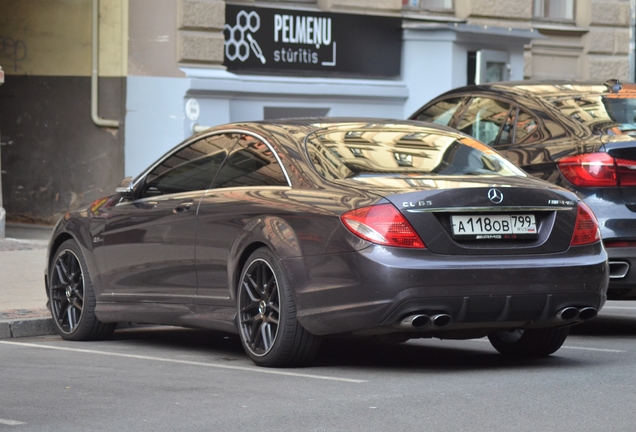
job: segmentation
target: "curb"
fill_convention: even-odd
[[[0,320],[0,339],[42,336],[57,334],[51,317],[38,317],[36,318],[30,318],[10,320]]]

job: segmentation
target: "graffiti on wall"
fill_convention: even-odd
[[[6,37],[0,36],[0,60],[3,64],[5,70],[12,68],[14,72],[19,71],[20,62],[26,58],[27,54],[27,48],[25,42],[19,39],[15,39],[10,37]]]

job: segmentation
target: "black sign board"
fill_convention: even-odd
[[[229,70],[311,75],[399,76],[400,71],[402,36],[400,18],[293,10],[226,5],[225,44],[225,57],[224,64]]]

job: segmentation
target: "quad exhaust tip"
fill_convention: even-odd
[[[400,328],[415,330],[424,328],[430,325],[440,328],[448,326],[453,322],[452,315],[442,313],[429,316],[425,314],[415,314],[407,316],[393,326]],[[585,321],[594,318],[598,315],[598,310],[593,307],[584,307],[578,308],[573,306],[569,306],[558,311],[556,315],[557,319],[564,322],[571,322],[576,320]]]
[[[572,307],[566,307],[557,312],[557,318],[562,321],[567,322],[573,321],[577,319],[582,320],[588,320],[593,318],[597,316],[598,312],[597,308],[591,307],[584,307],[580,308]]]
[[[447,314],[437,314],[430,316],[423,314],[414,314],[406,317],[401,321],[394,326],[409,329],[422,329],[430,325],[437,327],[446,327],[452,323],[452,317]]]

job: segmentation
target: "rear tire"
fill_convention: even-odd
[[[86,263],[79,246],[74,240],[68,240],[61,244],[56,252],[49,271],[49,291],[50,307],[54,324],[59,335],[66,340],[78,341],[99,340],[110,337],[116,328],[117,323],[103,323],[98,320],[94,312],[96,303],[92,282],[88,272]]]
[[[506,331],[500,331],[490,334],[488,337],[493,347],[500,353],[507,356],[516,357],[545,357],[550,355],[557,351],[563,344],[569,332],[569,327],[560,327],[558,328],[532,329],[517,329]]]
[[[279,264],[279,259],[267,248],[260,248],[249,257],[241,275],[237,294],[238,324],[241,341],[245,351],[258,366],[275,367],[298,367],[311,362],[317,354],[320,344],[320,338],[306,331],[296,319],[296,310],[289,285]]]

